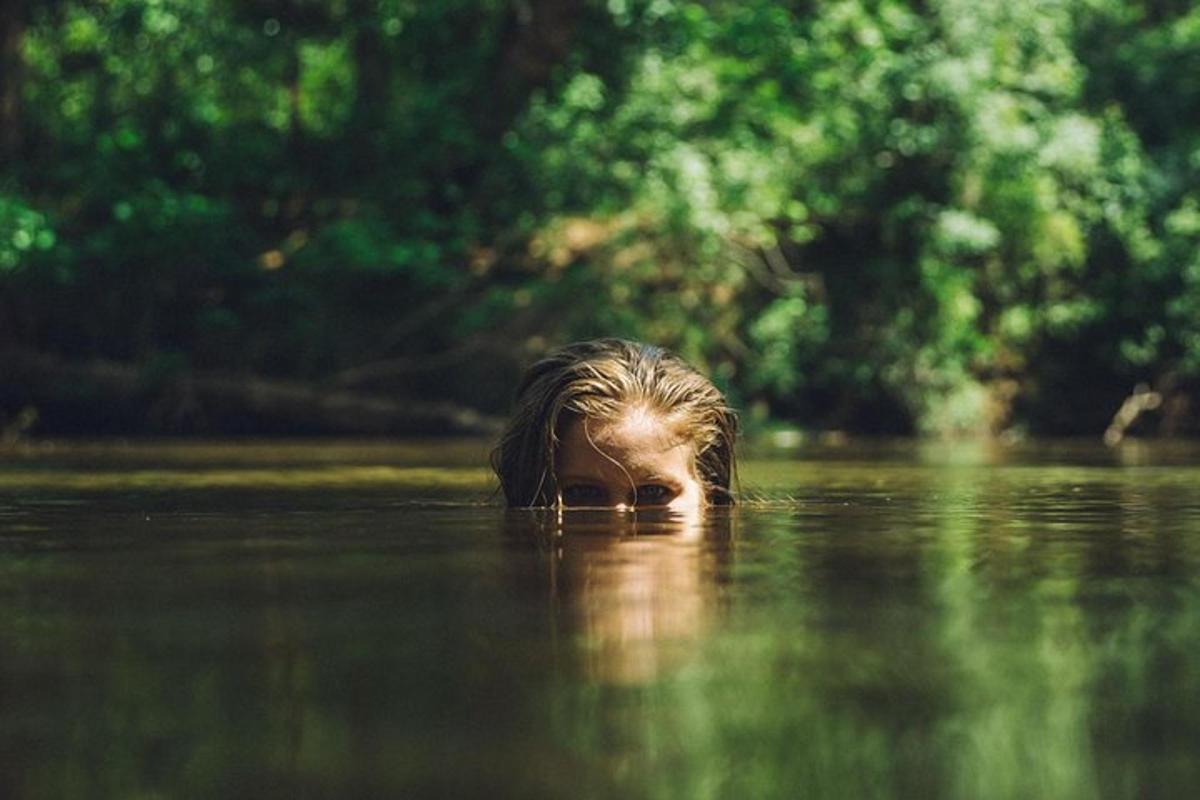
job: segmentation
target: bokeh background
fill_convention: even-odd
[[[1128,398],[1146,397],[1130,430],[1171,435],[1196,433],[1200,382],[1200,6],[1187,0],[843,0],[824,2],[757,0],[29,0],[0,4],[0,426],[6,436],[75,433],[462,432],[485,429],[507,409],[521,367],[558,343],[602,334],[644,338],[675,348],[716,378],[751,425],[860,433],[1101,435]]]

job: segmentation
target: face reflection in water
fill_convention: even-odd
[[[723,508],[706,515],[699,506],[687,512],[653,510],[624,513],[607,510],[564,509],[554,514],[552,542],[549,562],[552,597],[564,623],[582,640],[586,675],[601,684],[638,685],[670,674],[688,663],[717,619],[719,575],[728,562],[730,517]]]
[[[573,508],[610,508],[620,510],[649,507],[680,512],[694,512],[703,507],[705,501],[703,488],[695,475],[695,453],[692,443],[672,430],[658,415],[648,410],[634,408],[613,422],[599,422],[586,418],[573,419],[564,429],[556,463],[560,505]]]

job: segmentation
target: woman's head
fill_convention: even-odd
[[[635,505],[680,508],[692,504],[727,504],[732,502],[731,486],[737,418],[711,382],[678,357],[658,347],[617,339],[603,339],[567,345],[530,367],[519,388],[513,417],[493,455],[493,464],[509,507],[569,505],[622,507]]]

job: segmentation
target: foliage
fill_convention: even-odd
[[[0,188],[0,335],[37,349],[147,361],[167,352],[197,368],[235,369],[457,399],[497,411],[519,364],[559,340],[605,333],[649,338],[673,346],[711,372],[742,406],[813,425],[881,432],[969,432],[1014,426],[1055,433],[1098,432],[1136,382],[1185,393],[1200,382],[1200,86],[1200,8],[1178,4],[1085,0],[792,2],[651,0],[411,3],[404,0],[113,0],[32,4],[23,25],[21,103],[7,121],[21,136]]]

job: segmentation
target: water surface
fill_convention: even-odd
[[[0,793],[1,797],[953,797],[976,798],[1191,797],[1200,774],[1200,448],[1131,443],[1112,452],[1089,444],[883,444],[755,452],[742,470],[743,505],[698,519],[585,512],[506,512],[491,501],[485,446],[477,442],[202,444],[169,443],[11,446],[0,451]]]

